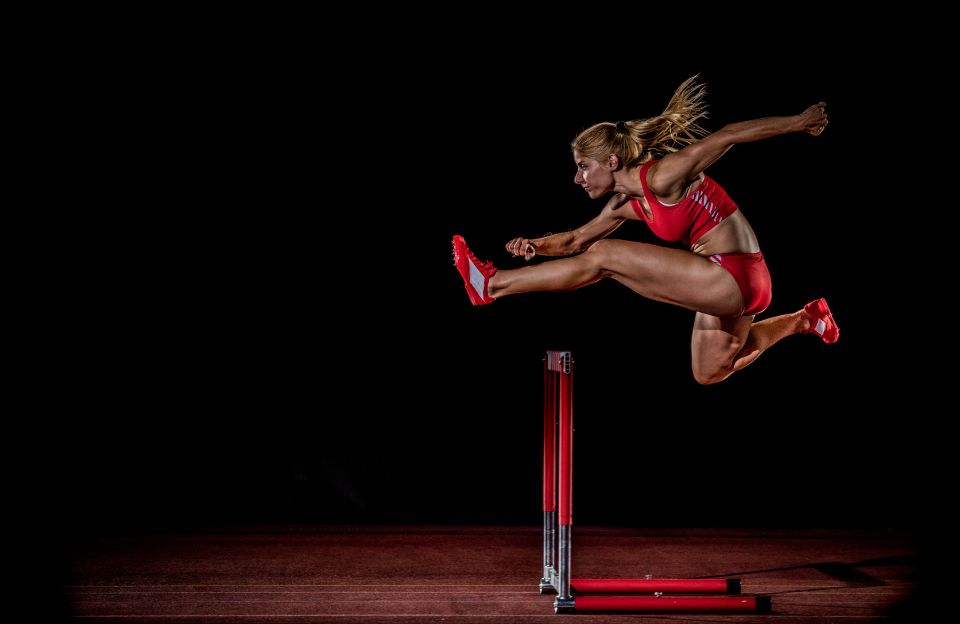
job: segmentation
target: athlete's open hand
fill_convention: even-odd
[[[506,244],[506,249],[515,257],[522,256],[528,261],[536,255],[536,247],[531,240],[522,237],[518,237],[513,239]]]

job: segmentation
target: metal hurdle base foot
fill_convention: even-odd
[[[540,580],[539,589],[541,594],[557,594],[556,589],[550,581],[544,578]]]
[[[759,613],[772,613],[772,604],[770,596],[758,596],[755,598],[756,602],[756,611]]]
[[[559,597],[554,600],[554,609],[556,614],[569,613],[575,613],[575,599],[572,597],[563,598]]]

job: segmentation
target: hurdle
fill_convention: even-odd
[[[664,594],[741,594],[741,581],[735,578],[679,579],[610,579],[571,579],[572,535],[573,434],[573,359],[570,351],[547,351],[544,362],[543,507],[544,511],[543,574],[539,586],[541,594],[555,593],[554,613],[593,612],[770,612],[771,602],[768,596],[695,595],[669,596]],[[652,594],[648,596],[610,595],[638,593]],[[609,594],[602,597],[583,594]]]

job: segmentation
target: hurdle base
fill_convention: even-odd
[[[571,597],[562,598],[558,596],[554,602],[554,610],[556,614],[573,613],[576,611],[575,606],[575,599]]]
[[[670,596],[649,597],[627,596],[581,596],[565,610],[560,611],[555,601],[556,613],[585,612],[701,612],[715,613],[738,612],[770,613],[772,608],[770,596],[735,597],[731,596],[716,597]]]
[[[609,594],[656,593],[669,594],[741,594],[741,582],[739,578],[677,579],[653,579],[606,578],[602,579],[571,579],[572,594],[590,594],[594,593]]]
[[[541,594],[555,594],[557,593],[556,589],[550,580],[543,578],[539,584],[539,589]]]

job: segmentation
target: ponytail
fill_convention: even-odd
[[[615,123],[601,122],[581,132],[572,143],[571,147],[587,157],[602,160],[610,154],[616,154],[625,167],[630,167],[639,165],[695,142],[708,133],[697,123],[708,115],[705,101],[706,87],[695,82],[699,76],[695,75],[684,81],[677,89],[661,114],[651,118]]]

